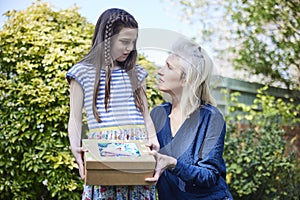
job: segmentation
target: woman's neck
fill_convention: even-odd
[[[172,111],[173,109],[177,110],[181,110],[180,107],[181,109],[181,104],[180,103],[181,99],[181,95],[179,95],[171,94],[172,100]]]
[[[171,112],[172,114],[173,110],[175,111],[178,110],[182,110],[180,109],[181,107],[180,102],[176,100],[174,100],[176,101],[172,100],[172,108]]]
[[[181,117],[182,115],[182,111],[180,101],[180,96],[179,98],[174,96],[172,96],[172,107],[171,112],[169,116],[175,117],[179,119],[179,118],[183,118]]]
[[[171,132],[173,137],[175,136],[178,130],[181,126],[183,122],[182,113],[181,109],[180,100],[179,102],[177,98],[177,100],[173,98],[172,102],[172,106],[171,113],[169,115],[170,120],[170,124]]]

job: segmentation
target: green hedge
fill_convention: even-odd
[[[229,99],[231,115],[227,116],[227,133],[224,154],[227,166],[227,181],[235,199],[254,199],[267,200],[272,199],[298,200],[300,195],[300,179],[299,158],[292,152],[287,151],[288,144],[285,138],[285,132],[282,126],[288,124],[292,126],[299,123],[300,106],[294,104],[292,98],[287,102],[269,95],[266,92],[267,87],[259,90],[253,105],[249,106],[238,102],[237,93],[231,94]],[[235,115],[232,113],[239,113]]]
[[[79,199],[83,183],[79,179],[77,167],[69,149],[69,144],[67,136],[67,127],[69,108],[69,87],[65,77],[66,71],[84,55],[89,48],[93,29],[93,25],[87,22],[85,18],[80,16],[76,7],[57,12],[52,10],[48,4],[37,2],[23,11],[12,11],[5,13],[8,18],[3,28],[0,32],[0,93],[1,108],[0,127],[1,132],[0,139],[0,199],[36,199],[52,197],[56,199]]]
[[[0,199],[80,199],[83,181],[79,177],[78,170],[70,150],[67,134],[67,127],[69,108],[69,87],[65,77],[66,71],[88,52],[94,26],[78,13],[78,8],[72,8],[65,10],[55,11],[47,4],[38,1],[23,11],[12,11],[5,13],[8,18],[4,26],[0,31],[0,117]],[[292,154],[286,154],[286,142],[283,137],[284,133],[278,122],[297,123],[297,114],[300,108],[276,99],[259,92],[255,106],[246,106],[237,102],[232,108],[231,116],[235,117],[227,119],[228,129],[224,153],[228,168],[228,175],[227,180],[235,199],[297,199],[299,195],[299,169],[296,165],[296,160]],[[161,94],[155,89],[156,81],[156,70],[152,63],[148,62],[144,56],[140,56],[138,62],[148,70],[149,74],[147,81],[147,92],[150,107],[162,103]],[[248,129],[236,129],[236,123],[242,120],[250,121]],[[237,108],[241,111],[241,115],[232,115]],[[236,98],[232,96],[229,102],[235,102]]]

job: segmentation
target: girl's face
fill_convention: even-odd
[[[180,66],[179,59],[176,55],[172,54],[170,55],[169,55],[164,66],[158,70],[159,79],[158,84],[158,89],[162,91],[170,94],[179,95],[181,94],[185,81],[182,77],[183,72]]]
[[[124,62],[127,58],[132,50],[135,48],[135,44],[137,39],[138,30],[137,29],[127,28],[123,28],[117,35],[113,37],[112,50],[111,52],[113,60],[115,60],[119,62]]]

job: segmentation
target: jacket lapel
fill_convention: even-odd
[[[198,109],[192,113],[189,118],[187,118],[177,132],[175,136],[171,142],[158,151],[163,154],[171,156],[178,159],[190,146],[195,139],[196,136],[200,125],[199,114],[200,110]]]

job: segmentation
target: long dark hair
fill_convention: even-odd
[[[105,97],[104,102],[106,111],[107,111],[110,99],[110,91],[111,73],[111,69],[116,62],[114,62],[111,56],[112,37],[119,33],[123,28],[138,28],[138,24],[132,15],[124,10],[116,8],[112,8],[103,12],[99,18],[96,24],[92,41],[92,46],[89,52],[80,62],[88,63],[96,67],[96,72],[94,84],[93,99],[93,113],[97,121],[101,123],[101,118],[96,106],[100,83],[100,73],[101,69],[105,69]],[[142,112],[144,111],[144,107],[143,102],[141,96],[145,94],[143,88],[138,85],[137,73],[135,67],[137,58],[136,43],[133,50],[130,53],[127,59],[121,63],[117,63],[128,73],[132,85],[135,104],[140,110]]]

